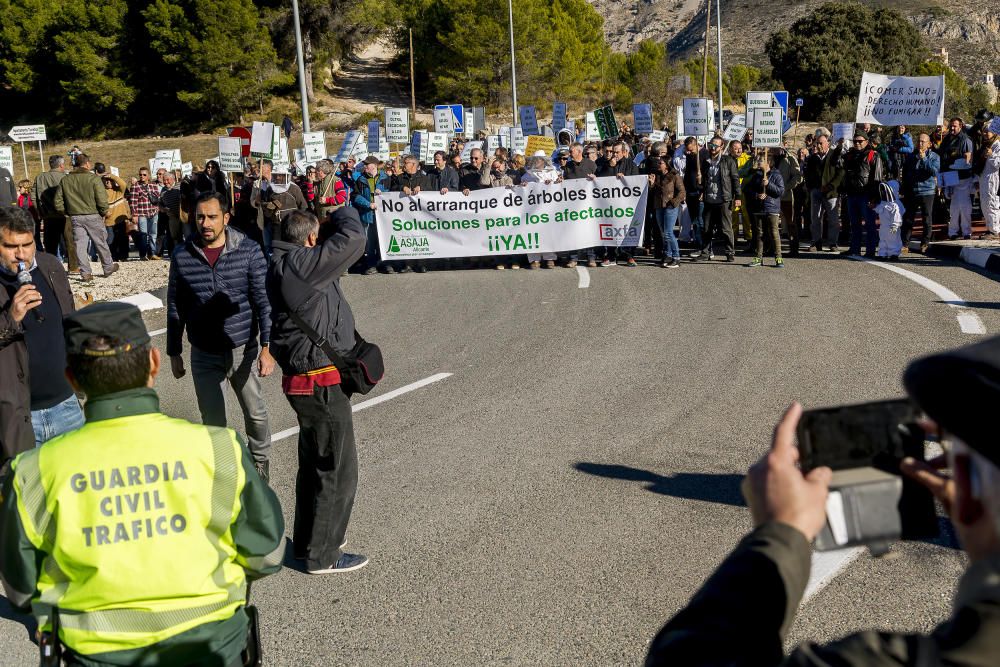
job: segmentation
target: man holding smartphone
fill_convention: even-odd
[[[831,475],[830,468],[816,468],[804,475],[799,468],[794,436],[802,408],[794,402],[776,427],[770,452],[752,466],[742,487],[756,526],[683,609],[656,635],[645,665],[696,665],[700,664],[825,666],[830,665],[1000,665],[1000,508],[1000,447],[992,414],[968,412],[966,403],[970,395],[996,402],[1000,396],[1000,336],[965,348],[921,359],[909,365],[903,379],[911,399],[935,422],[925,425],[931,431],[943,432],[952,445],[949,456],[926,463],[904,458],[902,472],[928,488],[946,509],[971,562],[959,583],[952,616],[927,636],[871,631],[855,633],[828,645],[802,644],[787,658],[781,649],[810,577],[811,543],[826,523],[826,503]]]

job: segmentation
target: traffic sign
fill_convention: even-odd
[[[43,124],[35,125],[15,126],[10,129],[8,135],[12,141],[20,143],[30,141],[46,141],[46,130]]]
[[[251,130],[252,129],[240,126],[235,127],[231,127],[227,129],[228,136],[233,137],[238,137],[241,141],[241,153],[242,157],[250,157],[250,152]]]
[[[800,107],[804,106],[804,100],[801,98],[796,98],[795,103],[795,107]]]

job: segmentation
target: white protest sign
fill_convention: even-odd
[[[832,127],[832,131],[830,139],[831,146],[835,146],[840,139],[844,139],[847,145],[851,145],[855,131],[855,123],[834,123]]]
[[[496,149],[500,148],[502,144],[502,135],[488,135],[486,139],[486,153],[491,156],[495,154]]]
[[[471,158],[471,151],[474,149],[484,150],[484,141],[469,141],[464,146],[461,155],[461,161],[464,163],[468,163]]]
[[[723,136],[724,141],[742,141],[746,133],[747,125],[746,114],[734,114],[725,129]]]
[[[513,154],[517,154],[524,155],[527,142],[522,129],[519,125],[509,128],[508,146]]]
[[[362,133],[358,130],[351,130],[346,133],[339,150],[333,161],[338,164],[345,161],[354,153],[357,146],[361,142]]]
[[[519,115],[520,125],[523,135],[527,136],[540,134],[537,119],[537,114],[534,106],[519,106]]]
[[[862,77],[855,122],[886,126],[907,125],[941,125],[944,120],[945,86],[944,76],[910,77],[884,75],[864,72]]]
[[[290,165],[287,140],[284,136],[279,136],[278,150],[276,154],[272,159],[272,172],[285,174],[289,173]]]
[[[173,160],[173,150],[157,150],[154,155],[154,159],[162,159]]]
[[[375,154],[379,152],[380,148],[380,140],[381,134],[379,121],[373,120],[368,123],[367,130],[367,150],[369,154]]]
[[[274,139],[277,129],[273,123],[255,121],[252,125],[251,133],[250,152],[251,156],[270,158],[277,149],[276,143]]]
[[[558,132],[567,126],[567,105],[563,102],[555,102],[553,105],[553,115],[551,127],[554,133],[558,135]]]
[[[154,176],[161,169],[168,171],[172,171],[172,160],[164,158],[156,158],[151,161],[151,172]]]
[[[711,125],[710,100],[703,98],[684,98],[683,103],[683,131],[684,135],[703,136],[710,134],[711,130]]]
[[[317,161],[326,157],[325,133],[321,131],[303,133],[303,142],[306,161]]]
[[[408,197],[399,192],[380,195],[376,214],[381,255],[384,260],[419,258],[498,256],[531,252],[563,252],[595,246],[636,247],[642,240],[648,184],[647,176],[628,176],[623,178],[605,177],[593,181],[577,180],[554,184],[531,183],[517,189],[491,188],[471,192],[468,196],[458,193],[423,193],[418,197]]]
[[[179,149],[174,149],[172,153],[170,170],[178,170],[182,168],[181,153]]]
[[[237,137],[230,137],[219,137],[218,142],[218,149],[220,161],[220,169],[225,172],[230,173],[239,173],[243,171],[241,138]]]
[[[600,141],[600,134],[595,114],[592,112],[586,112],[585,141]]]
[[[655,130],[651,132],[650,131],[649,136],[650,140],[654,142],[659,142],[666,141],[667,137],[666,131],[660,130]]]
[[[14,168],[12,146],[0,146],[0,168],[6,168],[12,175]]]
[[[193,166],[191,162],[183,162],[180,169],[182,177],[188,176],[193,173]]]
[[[8,135],[12,141],[16,142],[39,141],[46,141],[46,130],[43,124],[15,126],[9,130]]]
[[[387,141],[393,143],[405,143],[409,136],[409,110],[406,108],[385,108],[385,133]]]
[[[746,94],[746,109],[764,108],[768,108],[778,105],[774,104],[773,95],[772,91],[748,91]]]
[[[155,171],[154,166],[156,162],[156,158],[149,158],[148,161],[148,168],[151,174],[155,174]]]
[[[782,124],[783,116],[781,107],[756,107],[754,113],[753,136],[753,147],[782,147]]]
[[[450,135],[454,133],[454,113],[450,107],[440,107],[434,109],[434,118],[435,132]]]
[[[447,153],[449,149],[450,139],[449,135],[447,133],[439,132],[430,132],[427,134],[428,140],[428,144],[427,159],[421,161],[425,162],[430,160],[436,151],[443,151]]]
[[[633,104],[633,111],[634,131],[639,134],[649,134],[654,131],[653,122],[653,118],[652,105],[647,103],[642,104]]]
[[[111,173],[115,176],[116,176],[120,177],[120,172],[117,166],[109,166],[109,169]]]
[[[474,139],[476,135],[476,127],[475,122],[476,108],[463,107],[463,119],[465,120],[463,128],[463,135],[465,139]]]

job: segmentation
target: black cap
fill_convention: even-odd
[[[976,406],[994,406],[1000,402],[1000,337],[995,337],[972,345],[919,359],[908,366],[903,377],[904,386],[919,407],[944,430],[958,437],[970,447],[1000,467],[1000,440],[997,435],[996,415],[991,409]]]
[[[67,353],[91,356],[113,356],[150,342],[150,337],[141,316],[141,312],[135,305],[119,302],[103,302],[88,306],[67,316],[63,324]],[[109,349],[99,350],[85,348],[86,341],[97,336],[104,336],[117,340],[118,344]]]

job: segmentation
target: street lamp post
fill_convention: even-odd
[[[305,74],[304,61],[298,4],[298,0],[292,0],[293,17],[298,71],[299,87],[301,100],[302,122],[303,132],[310,132],[310,124]]]
[[[514,32],[513,17],[512,0],[508,0],[510,37],[511,65],[512,91],[512,105],[513,117],[512,124],[517,126],[518,122],[517,82],[516,77],[516,71],[514,47]]]

